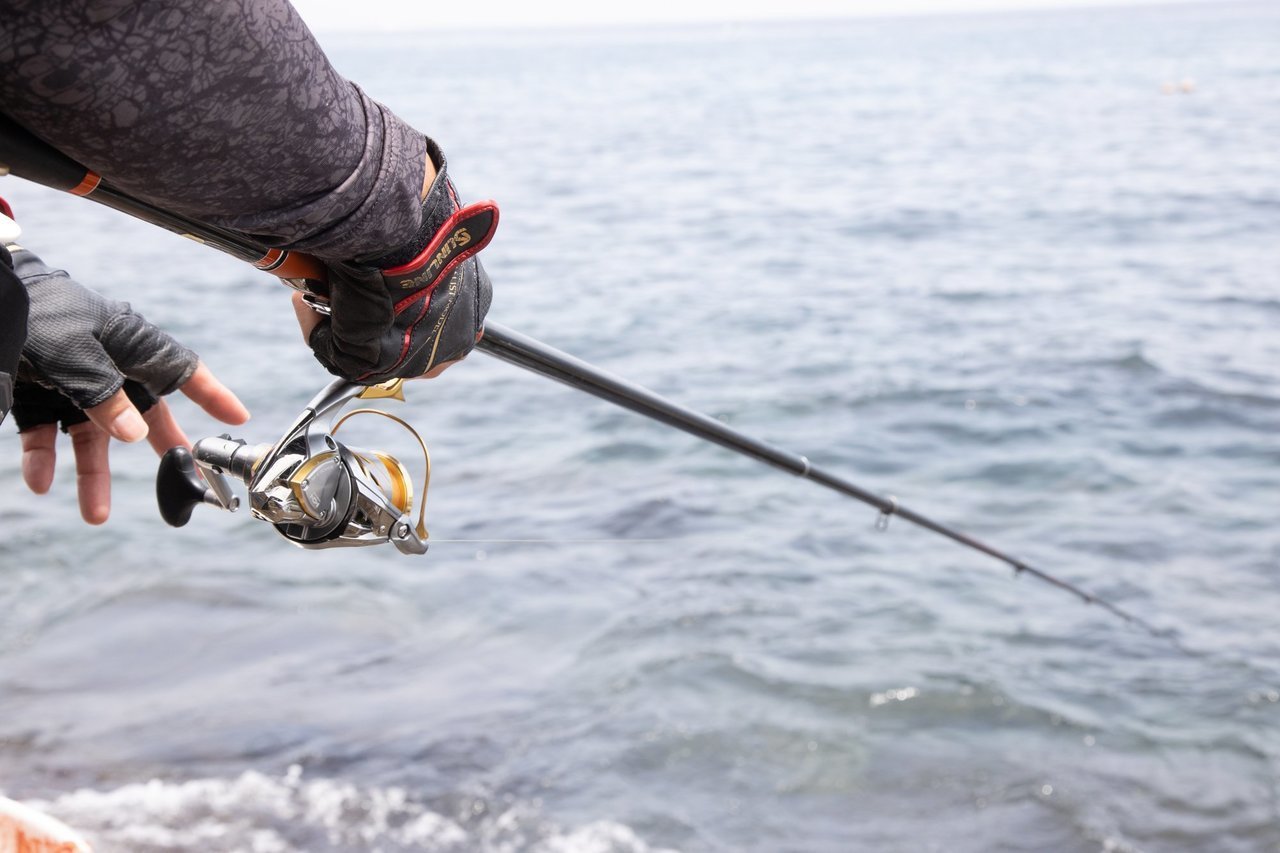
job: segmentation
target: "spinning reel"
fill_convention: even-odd
[[[390,542],[405,554],[425,554],[428,535],[424,525],[425,499],[430,476],[430,456],[422,439],[407,422],[382,410],[361,408],[340,414],[351,400],[403,399],[402,379],[367,387],[337,379],[313,398],[278,443],[253,445],[225,436],[200,439],[192,449],[173,447],[162,458],[157,478],[157,498],[163,519],[175,528],[186,525],[196,504],[204,503],[236,512],[241,501],[233,495],[228,477],[234,477],[247,485],[251,515],[272,524],[281,535],[298,546],[311,549],[373,545]],[[416,523],[412,517],[414,498],[412,481],[403,464],[388,453],[349,447],[334,437],[344,423],[355,415],[377,415],[395,421],[412,433],[423,451],[425,474]]]

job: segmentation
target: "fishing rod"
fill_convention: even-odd
[[[228,436],[199,440],[191,450],[175,447],[162,458],[156,491],[163,518],[175,527],[186,524],[195,505],[205,503],[234,512],[240,506],[227,481],[228,473],[247,484],[252,515],[272,523],[285,538],[306,549],[391,543],[404,553],[425,554],[428,535],[424,524],[425,492],[430,476],[430,458],[424,442],[406,421],[377,409],[342,410],[355,400],[404,399],[402,380],[367,387],[336,379],[314,397],[277,443],[252,446]],[[778,448],[502,325],[487,321],[477,349],[505,362],[559,382],[861,502],[879,510],[875,528],[884,531],[893,515],[1009,565],[1017,576],[1031,575],[1158,637],[1168,635],[1139,616],[1072,583],[900,504],[896,498],[878,495],[813,464],[807,457]],[[323,264],[305,254],[270,248],[247,236],[208,225],[139,200],[52,147],[0,113],[0,169],[36,183],[84,197],[226,252],[274,275],[303,294],[316,309],[326,310],[327,283]],[[391,418],[415,435],[425,460],[424,491],[415,523],[412,481],[405,467],[390,454],[350,447],[333,437],[346,420],[361,413]]]

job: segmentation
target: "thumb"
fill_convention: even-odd
[[[145,421],[122,388],[101,404],[84,410],[86,414],[93,423],[112,437],[125,442],[135,442],[147,437],[148,427]]]
[[[309,343],[312,332],[325,316],[313,309],[303,298],[301,293],[295,292],[292,296],[292,305],[304,339]]]

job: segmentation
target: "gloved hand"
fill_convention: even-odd
[[[58,390],[80,409],[89,410],[106,402],[121,390],[127,375],[156,396],[167,394],[184,384],[196,370],[198,355],[132,311],[128,304],[107,299],[75,282],[64,271],[51,269],[33,252],[13,247],[14,272],[25,285],[30,302],[27,340],[23,347],[19,377]],[[121,439],[138,430],[138,422],[119,425]],[[129,410],[121,410],[120,415],[130,420]]]
[[[120,302],[109,300],[73,281],[65,272],[51,269],[28,250],[11,247],[15,271],[27,289],[30,305],[27,340],[23,347],[14,394],[13,415],[22,437],[24,481],[38,495],[49,490],[55,469],[56,425],[70,434],[75,452],[80,509],[85,521],[97,524],[106,520],[110,507],[109,437],[131,442],[147,437],[158,454],[189,441],[160,396],[179,388],[214,417],[231,425],[245,422],[249,413],[231,391],[221,384],[193,352]]]
[[[491,298],[491,282],[475,255],[490,242],[498,221],[498,209],[492,201],[460,207],[456,190],[447,176],[444,157],[437,145],[428,139],[428,152],[436,169],[436,176],[424,199],[422,225],[414,242],[395,252],[367,262],[329,264],[331,317],[319,319],[300,299],[294,299],[303,331],[318,360],[331,372],[352,381],[372,385],[389,379],[434,375],[443,365],[464,358],[478,342]]]

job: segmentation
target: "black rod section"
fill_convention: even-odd
[[[496,323],[488,322],[476,348],[494,357],[585,392],[659,422],[819,484],[879,509],[882,523],[894,515],[1011,565],[1017,574],[1029,574],[1100,607],[1154,635],[1169,636],[1142,619],[1070,583],[1008,555],[976,539],[900,505],[895,498],[876,495],[840,477],[813,466],[807,458],[750,437],[710,417],[674,403],[642,387]],[[0,163],[19,176],[58,190],[69,190],[82,182],[90,171],[0,113]],[[92,192],[79,193],[132,216],[197,240],[250,263],[259,259],[269,248],[251,237],[217,228],[149,204],[101,181]]]
[[[86,167],[51,146],[6,115],[0,112],[0,165],[16,176],[57,190],[74,193],[175,233],[212,246],[239,259],[252,263],[259,261],[268,249],[260,243],[244,235],[192,220],[143,201],[113,186]]]
[[[1070,583],[1029,565],[983,542],[900,505],[895,498],[876,495],[845,479],[812,465],[807,457],[783,450],[732,428],[715,419],[672,402],[651,391],[598,368],[584,361],[496,323],[486,322],[484,334],[476,348],[501,360],[557,381],[659,422],[813,482],[874,507],[881,512],[883,521],[894,515],[1008,564],[1019,574],[1027,573],[1073,594],[1088,604],[1096,604],[1117,616],[1158,636],[1163,633],[1140,618]]]

